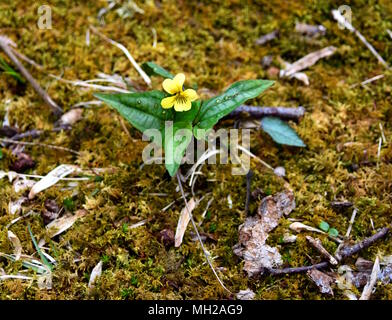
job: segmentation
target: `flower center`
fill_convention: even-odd
[[[175,98],[176,102],[182,104],[186,103],[187,99],[187,97],[184,93],[183,95],[183,92],[180,92],[176,94]]]

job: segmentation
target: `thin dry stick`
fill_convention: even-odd
[[[342,247],[335,253],[336,258],[341,261],[351,256],[368,247],[376,241],[386,236],[390,232],[390,227],[384,227],[374,235],[363,240],[354,245],[350,246]],[[312,269],[321,269],[325,268],[330,264],[326,261],[320,263],[309,266],[295,267],[291,268],[277,269],[268,269],[269,274],[273,275],[277,275],[295,273],[302,273]]]
[[[349,23],[341,13],[337,10],[333,10],[332,13],[333,17],[346,28],[351,31],[355,33],[358,37],[366,46],[378,60],[379,62],[387,68],[389,68],[388,64],[385,61],[378,53],[374,48],[364,37],[358,30],[353,27],[351,23]]]
[[[182,185],[181,179],[178,170],[176,174],[180,190],[187,210],[194,229],[198,239],[201,245],[203,252],[210,267],[218,281],[223,288],[224,289],[231,294],[233,293],[228,289],[226,287],[221,280],[216,272],[214,268],[207,252],[205,248],[202,240],[198,231],[197,227],[190,209],[189,208],[184,191]]]
[[[65,151],[78,155],[80,154],[79,152],[69,148],[52,145],[35,142],[28,142],[18,141],[10,139],[4,138],[0,138],[0,141],[3,142],[13,144],[26,145],[39,146],[54,149]]]
[[[40,70],[44,69],[43,68],[43,66],[37,63],[31,59],[27,57],[23,54],[18,51],[13,47],[10,46],[10,48],[16,56],[33,66]]]
[[[364,86],[367,84],[368,84],[379,79],[383,78],[385,76],[382,74],[380,75],[378,75],[371,78],[367,79],[364,81],[360,83],[356,83],[356,84],[350,86],[350,88],[354,88],[359,85]]]
[[[301,106],[295,108],[283,107],[268,107],[252,106],[242,105],[225,117],[227,118],[236,118],[243,114],[248,114],[252,118],[261,118],[267,116],[273,116],[281,118],[281,119],[297,121],[303,117],[305,113],[305,108]]]
[[[354,208],[349,224],[349,226],[346,233],[345,237],[348,238],[351,232],[354,221],[357,213],[357,210],[358,209]]]
[[[28,81],[39,95],[43,99],[47,105],[51,107],[52,111],[56,116],[60,116],[63,112],[62,108],[57,105],[51,98],[48,94],[36,81],[27,70],[21,63],[15,55],[11,49],[9,45],[9,41],[5,36],[0,36],[0,47],[12,61],[21,73]]]
[[[98,31],[95,27],[91,26],[90,25],[90,29],[96,34],[106,41],[123,51],[123,52],[127,57],[130,61],[131,63],[141,76],[148,86],[151,86],[151,80],[148,75],[144,72],[135,60],[127,49],[121,44],[109,38],[103,34]]]

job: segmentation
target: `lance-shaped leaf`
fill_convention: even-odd
[[[278,118],[274,117],[266,117],[261,120],[261,126],[264,131],[270,135],[275,142],[286,145],[301,147],[306,147],[306,145],[292,128],[285,122]]]
[[[209,100],[202,104],[195,128],[198,129],[203,129],[207,130],[213,127],[220,119],[228,114],[242,104],[248,100],[256,97],[269,87],[273,85],[274,81],[264,80],[244,80],[235,83],[232,85],[222,94]]]
[[[163,132],[164,141],[165,157],[165,164],[166,168],[171,176],[175,175],[180,165],[185,152],[188,146],[192,139],[192,126],[190,122],[183,121],[185,122],[174,122],[174,124],[169,124],[168,122]]]
[[[162,130],[164,127],[164,121],[172,119],[172,111],[163,109],[160,104],[165,95],[163,92],[157,90],[140,93],[118,94],[108,94],[96,93],[94,96],[103,101],[113,108],[117,110],[120,114],[122,116],[136,128],[143,133],[146,129],[153,129]]]
[[[161,76],[165,78],[168,78],[173,79],[174,77],[171,73],[162,67],[153,62],[146,62],[141,65],[141,66],[144,71],[150,76],[156,75]]]

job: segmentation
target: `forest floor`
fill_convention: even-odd
[[[352,31],[340,29],[330,13],[340,5],[337,1],[158,1],[135,1],[141,10],[129,9],[129,18],[112,9],[97,20],[99,10],[107,6],[107,1],[50,1],[53,29],[41,30],[37,27],[39,2],[28,0],[7,0],[0,3],[0,34],[7,36],[18,45],[17,50],[44,67],[40,70],[24,62],[34,77],[56,102],[67,111],[77,103],[93,100],[94,90],[74,86],[49,76],[53,74],[67,80],[86,80],[96,78],[99,72],[129,77],[136,88],[146,90],[147,86],[122,51],[91,32],[87,45],[86,33],[90,25],[127,48],[138,63],[153,61],[175,74],[184,71],[190,84],[197,84],[199,96],[212,96],[236,81],[247,79],[271,79],[277,82],[261,96],[248,102],[253,105],[270,106],[305,107],[306,114],[298,123],[289,122],[308,146],[301,148],[280,146],[261,130],[251,130],[251,152],[272,166],[285,168],[287,182],[294,193],[297,208],[287,217],[282,217],[277,228],[270,233],[267,244],[279,248],[285,268],[309,265],[321,261],[320,255],[305,239],[306,233],[299,233],[295,243],[283,243],[282,238],[294,218],[315,228],[323,221],[345,235],[354,206],[357,213],[349,239],[354,243],[391,224],[392,182],[392,137],[391,72],[385,69]],[[126,123],[126,131],[117,113],[105,105],[84,107],[81,119],[70,130],[51,132],[56,119],[29,84],[22,85],[6,74],[0,74],[0,120],[8,117],[9,125],[23,132],[35,129],[45,131],[39,138],[22,140],[60,146],[76,150],[79,154],[32,145],[23,149],[35,163],[25,174],[45,175],[61,164],[73,164],[96,173],[90,181],[60,182],[24,203],[19,213],[11,214],[9,204],[28,194],[28,190],[18,192],[6,177],[0,180],[0,253],[11,254],[15,251],[5,228],[16,217],[32,211],[38,213],[23,218],[9,228],[20,240],[24,254],[39,258],[28,229],[29,224],[36,240],[45,239],[46,252],[58,262],[52,269],[52,289],[40,288],[36,281],[39,275],[23,267],[21,262],[0,257],[0,274],[20,274],[31,276],[33,280],[14,279],[0,280],[0,299],[226,299],[234,297],[221,288],[208,265],[198,242],[192,240],[192,230],[189,226],[180,248],[162,243],[161,230],[168,229],[175,231],[179,215],[184,205],[175,180],[167,176],[163,165],[142,165],[142,151],[146,144],[137,130]],[[248,288],[255,292],[255,299],[347,299],[339,288],[334,287],[334,296],[322,294],[306,274],[266,275],[250,279],[243,270],[243,261],[234,254],[232,248],[238,241],[238,228],[245,220],[246,178],[232,174],[229,165],[205,165],[195,185],[196,196],[203,199],[194,211],[195,220],[202,222],[199,230],[208,237],[205,244],[224,283],[234,293]],[[385,30],[392,29],[392,5],[385,1],[351,1],[352,23],[388,62],[392,65],[392,39]],[[311,52],[333,45],[338,49],[331,57],[321,60],[305,71],[309,78],[308,87],[297,79],[279,79],[280,59],[294,62]],[[43,215],[48,206],[48,200],[64,208],[61,214],[74,214],[79,210],[86,210],[70,229],[51,239],[46,230]],[[261,189],[268,196],[284,190],[284,182],[256,160],[251,160],[253,175],[251,190]],[[358,255],[374,262],[376,255],[392,255],[392,237],[388,236],[344,262],[353,268]],[[326,35],[310,39],[294,31],[296,22],[325,26]],[[0,170],[10,172],[16,160],[11,149],[3,146]],[[378,284],[372,299],[392,299],[392,284]],[[102,260],[102,273],[92,290],[88,288],[91,271]],[[279,37],[262,45],[255,45],[257,38],[279,28]],[[325,235],[317,235],[330,253],[336,250],[337,242]],[[331,206],[331,201],[352,201],[353,207],[337,210]],[[384,77],[365,86],[352,86],[381,73]],[[250,204],[250,215],[256,212],[260,201],[254,198]],[[161,78],[152,77],[152,88],[161,89]],[[272,56],[271,66],[262,67],[262,57]],[[203,221],[201,216],[211,198],[214,198]],[[224,121],[217,125],[230,127],[234,122]],[[145,220],[145,224],[131,229],[132,224]],[[363,289],[353,288],[358,297]],[[161,210],[174,201],[168,210]]]

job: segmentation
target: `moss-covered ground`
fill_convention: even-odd
[[[251,1],[243,0],[221,1],[136,1],[145,14],[135,13],[131,18],[121,18],[114,9],[104,16],[105,24],[100,27],[97,17],[98,11],[107,5],[106,1],[49,0],[52,11],[52,30],[39,30],[37,26],[39,1],[23,0],[3,0],[0,5],[0,33],[8,36],[18,44],[18,50],[44,67],[43,72],[28,66],[35,78],[66,111],[74,104],[93,99],[92,92],[63,83],[47,76],[54,74],[70,80],[95,78],[98,72],[127,76],[142,89],[147,87],[121,51],[91,33],[89,46],[86,45],[86,30],[90,24],[97,26],[102,33],[126,46],[138,62],[154,61],[174,73],[185,72],[190,84],[197,83],[200,94],[219,92],[236,80],[257,78],[277,80],[275,85],[250,103],[256,105],[306,107],[306,115],[298,124],[291,123],[307,145],[306,149],[278,146],[262,131],[252,131],[251,151],[273,166],[285,166],[288,181],[295,194],[297,207],[290,216],[313,226],[324,220],[344,235],[348,227],[352,209],[335,211],[329,203],[337,198],[352,201],[359,210],[350,237],[355,241],[371,235],[374,228],[382,228],[391,222],[392,176],[392,137],[391,76],[353,33],[338,28],[330,12],[341,4],[337,1]],[[43,129],[48,132],[35,141],[63,146],[80,151],[80,155],[33,146],[26,149],[36,163],[36,167],[25,172],[44,175],[61,163],[76,164],[83,168],[114,168],[91,182],[80,182],[74,189],[66,189],[63,182],[41,193],[24,207],[25,213],[31,210],[42,212],[46,199],[52,199],[61,205],[66,198],[72,198],[71,212],[84,208],[89,213],[59,237],[53,239],[48,252],[58,263],[53,272],[53,289],[40,291],[35,281],[11,280],[0,281],[0,299],[225,299],[230,297],[218,284],[207,264],[198,243],[191,240],[189,227],[181,248],[165,247],[159,240],[159,232],[165,228],[175,230],[183,204],[176,189],[176,180],[168,178],[163,165],[141,166],[144,145],[139,132],[127,124],[132,140],[125,132],[116,113],[106,106],[85,108],[82,119],[70,131],[50,132],[55,119],[30,86],[20,84],[3,73],[0,77],[0,119],[4,117],[7,103],[11,125],[18,125],[20,130]],[[322,295],[306,275],[265,276],[249,280],[242,271],[242,261],[233,254],[232,247],[238,240],[238,227],[246,217],[244,210],[246,189],[245,176],[232,176],[230,166],[205,166],[194,188],[197,196],[207,195],[194,212],[197,220],[211,198],[215,197],[200,230],[211,235],[206,244],[225,284],[234,292],[248,288],[254,290],[257,299],[346,299],[337,288],[334,297]],[[388,62],[392,65],[392,41],[385,29],[392,29],[392,6],[390,1],[368,1],[350,1],[353,23]],[[279,68],[279,58],[293,62],[311,52],[330,45],[337,47],[337,53],[306,70],[310,80],[309,87],[296,80],[277,79],[261,65],[261,59],[268,54],[274,57],[272,65]],[[299,266],[321,261],[318,253],[307,244],[303,233],[294,244],[282,244],[280,240],[291,222],[284,217],[268,239],[270,245],[278,245],[286,266]],[[14,217],[8,213],[8,203],[19,198],[6,178],[0,181],[0,252],[13,253],[5,227]],[[28,222],[36,237],[48,240],[41,215],[26,217],[11,228],[19,238],[27,255],[35,252],[27,227]],[[283,189],[283,183],[259,163],[252,160],[251,167],[255,174],[251,189],[259,188],[269,195]],[[325,25],[326,35],[310,41],[294,32],[295,22]],[[360,253],[362,257],[373,260],[377,253],[392,254],[392,238],[388,237]],[[92,269],[101,259],[103,263],[103,274],[90,294],[87,285]],[[253,44],[257,38],[278,28],[280,37],[260,47]],[[0,266],[8,275],[23,270],[22,265],[0,258]],[[376,299],[392,299],[392,287],[380,284],[372,297]],[[11,152],[4,147],[0,170],[8,171],[12,160]],[[379,74],[386,75],[366,87],[352,85]],[[387,141],[377,157],[381,123]],[[335,242],[322,236],[323,245],[331,251],[337,248]],[[149,219],[145,225],[134,229],[128,227],[142,219]],[[161,79],[154,77],[152,87],[160,89]],[[157,46],[153,47],[153,28],[157,31]],[[174,200],[175,204],[164,213],[160,210]],[[253,200],[250,209],[255,212],[258,202]],[[229,194],[233,203],[230,210],[227,199]],[[352,265],[357,255],[346,262]]]

